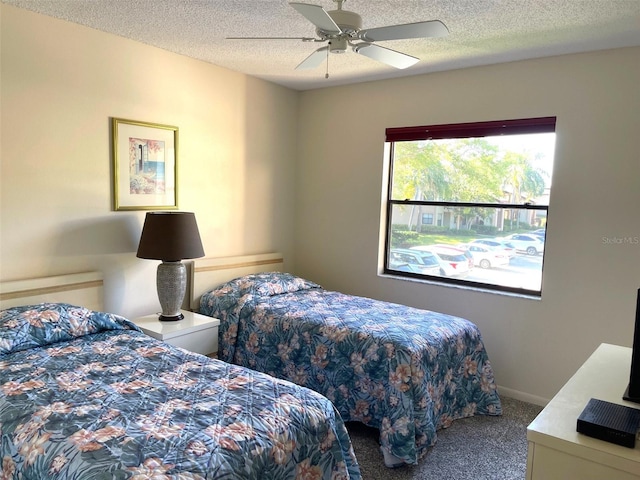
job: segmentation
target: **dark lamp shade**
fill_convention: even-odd
[[[175,262],[184,259],[191,259],[205,256],[194,213],[190,212],[147,212],[136,257],[140,258],[161,260],[167,262]]]

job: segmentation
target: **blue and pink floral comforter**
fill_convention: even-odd
[[[200,312],[220,319],[219,357],[223,360],[283,378],[321,393],[333,402],[345,421],[357,421],[379,429],[381,447],[387,466],[416,463],[435,443],[438,429],[449,426],[453,420],[478,414],[501,415],[501,404],[496,389],[493,372],[478,328],[468,320],[448,315],[325,290],[315,283],[284,273],[272,272],[245,276],[231,281],[202,296]]]
[[[327,399],[313,391],[257,372],[192,353],[160,342],[145,335],[134,325],[121,317],[64,304],[35,305],[0,311],[0,479],[132,479],[136,480],[243,479],[359,480],[361,476],[343,421]]]

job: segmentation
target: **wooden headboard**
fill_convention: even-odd
[[[200,299],[203,294],[224,283],[240,276],[256,273],[274,271],[283,271],[284,263],[282,254],[275,253],[253,255],[199,259],[194,261],[191,270],[191,277],[190,308],[194,311],[199,311]]]
[[[103,277],[101,272],[88,272],[5,282],[0,283],[0,310],[15,306],[35,304],[45,302],[61,302],[85,307],[94,310],[103,311],[104,307],[103,296]]]

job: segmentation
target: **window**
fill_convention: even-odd
[[[555,117],[447,125],[389,128],[386,132],[389,155],[384,273],[537,296],[541,296],[544,252],[555,144]],[[400,268],[390,255],[391,250],[429,252],[437,258],[440,269]]]

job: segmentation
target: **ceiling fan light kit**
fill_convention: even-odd
[[[418,62],[418,58],[377,45],[372,42],[391,40],[440,37],[446,36],[449,32],[446,26],[438,20],[420,22],[380,27],[362,30],[362,19],[359,14],[342,9],[343,0],[334,0],[338,5],[336,10],[326,11],[321,6],[297,2],[289,4],[315,26],[317,38],[304,37],[294,38],[306,42],[327,42],[327,46],[319,48],[296,66],[296,70],[303,70],[316,68],[322,63],[329,53],[341,54],[346,52],[349,46],[356,53],[399,69],[407,68]],[[290,37],[228,37],[228,39],[262,39],[266,40],[285,39],[293,39]]]
[[[329,42],[329,49],[330,53],[345,53],[347,49],[347,39],[345,38],[334,38],[336,39],[331,39]]]

